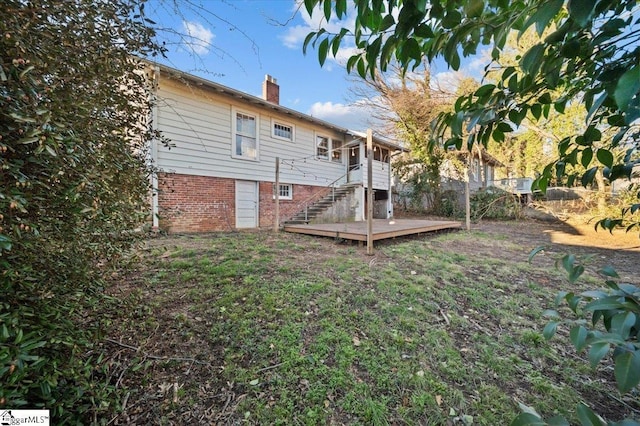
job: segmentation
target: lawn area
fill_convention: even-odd
[[[518,402],[533,406],[544,416],[560,413],[575,421],[574,407],[581,400],[613,421],[623,416],[639,416],[638,395],[620,395],[614,387],[611,366],[604,362],[593,372],[584,353],[577,354],[568,341],[566,329],[548,343],[542,336],[544,310],[552,307],[556,291],[570,288],[562,272],[554,270],[554,257],[567,247],[553,238],[568,229],[564,226],[528,222],[488,223],[471,230],[423,235],[378,243],[374,256],[366,256],[366,249],[343,241],[266,231],[151,238],[136,255],[135,267],[115,273],[108,293],[119,301],[119,311],[100,313],[109,323],[103,348],[111,382],[125,391],[121,414],[114,418],[114,424],[345,424],[506,425],[519,413]],[[637,280],[640,251],[631,243],[579,245],[572,240],[572,251],[597,254],[590,261],[594,269],[613,263],[625,278]],[[601,287],[593,272],[580,281],[574,290]],[[551,243],[550,250],[527,263],[528,253],[537,245]],[[601,232],[593,241],[615,238]]]

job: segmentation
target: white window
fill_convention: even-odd
[[[233,130],[232,157],[237,158],[253,160],[257,160],[259,143],[257,134],[258,124],[258,117],[247,113],[237,111],[232,107]]]
[[[324,160],[330,160],[334,162],[342,163],[343,152],[343,141],[335,139],[332,139],[326,136],[316,135],[316,158]]]
[[[330,143],[330,139],[326,137],[322,136],[316,136],[316,157],[320,159],[329,160]]]
[[[276,121],[272,119],[272,137],[279,139],[290,141],[294,141],[295,137],[294,125]]]
[[[279,199],[284,200],[292,200],[293,197],[292,192],[292,184],[279,184]],[[274,195],[274,200],[275,198],[275,193]],[[275,183],[274,186],[275,188]]]

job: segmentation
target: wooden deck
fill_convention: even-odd
[[[374,219],[373,224],[373,241],[398,237],[447,229],[456,229],[461,227],[463,223],[452,221],[412,220],[398,219],[394,220],[380,219]],[[366,221],[360,221],[358,222],[292,225],[285,225],[283,229],[287,232],[338,238],[349,240],[362,241],[367,241],[367,225]]]

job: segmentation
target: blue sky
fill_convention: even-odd
[[[358,102],[349,90],[356,76],[349,76],[343,65],[354,50],[353,46],[346,45],[340,50],[337,61],[331,58],[320,68],[315,49],[308,51],[306,57],[302,52],[302,44],[306,35],[321,24],[327,28],[327,23],[321,20],[322,13],[314,14],[313,20],[294,0],[149,0],[145,9],[149,17],[166,30],[158,32],[160,39],[166,41],[169,50],[167,59],[162,61],[173,67],[256,96],[261,96],[261,89],[265,74],[273,75],[280,86],[280,101],[281,105],[354,130],[364,130],[367,126],[368,111],[353,105]],[[331,21],[328,25],[329,30],[337,31],[354,19],[350,14],[344,22]],[[447,73],[446,66],[436,66],[435,73]]]

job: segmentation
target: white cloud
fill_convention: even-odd
[[[201,24],[197,22],[183,21],[183,28],[186,34],[185,44],[195,53],[200,55],[204,55],[208,53],[215,35],[207,28],[206,28]]]
[[[329,102],[316,102],[309,109],[308,114],[314,117],[328,122],[333,124],[353,130],[363,130],[370,126],[371,111],[361,105],[351,105]]]
[[[301,25],[295,25],[288,28],[285,34],[279,37],[284,46],[293,49],[300,49],[304,40],[309,33],[324,28],[327,32],[335,34],[339,33],[342,28],[352,29],[355,28],[355,23],[356,11],[352,6],[347,12],[347,16],[340,21],[334,16],[327,22],[322,11],[317,6],[312,16],[309,15],[304,6],[300,6],[298,0],[294,4],[294,8],[305,23]],[[327,61],[333,61],[341,66],[345,66],[349,57],[357,52],[354,44],[351,38],[348,37],[343,39],[335,58],[330,51],[327,57]],[[333,67],[327,62],[325,68],[330,71]],[[314,46],[309,46],[309,52],[315,51]]]

